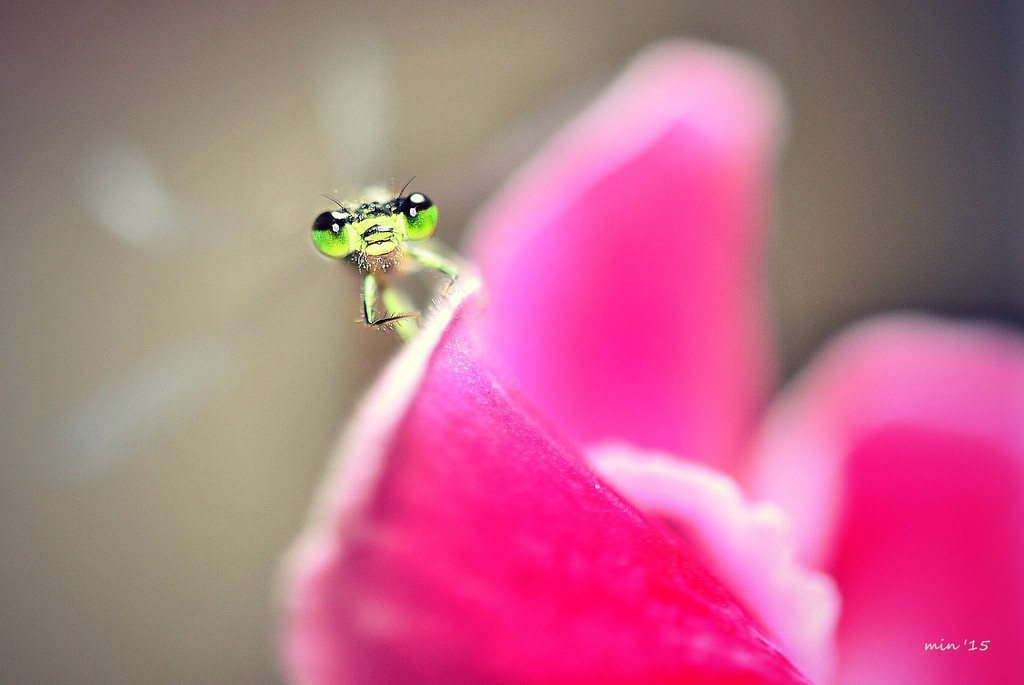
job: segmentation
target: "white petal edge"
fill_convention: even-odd
[[[801,566],[796,560],[793,528],[784,511],[771,503],[747,501],[735,480],[716,470],[669,455],[643,451],[627,445],[602,445],[588,451],[589,464],[608,482],[640,509],[661,517],[693,535],[717,575],[772,636],[792,662],[816,683],[831,682],[836,658],[835,631],[840,611],[840,597],[837,585],[830,576]]]

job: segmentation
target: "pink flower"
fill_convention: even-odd
[[[742,58],[695,44],[666,44],[641,57],[609,93],[550,146],[481,217],[473,251],[485,283],[438,317],[387,369],[349,428],[314,521],[290,558],[283,659],[295,683],[1007,683],[1020,672],[1024,637],[1024,342],[1009,332],[903,316],[866,323],[831,345],[771,407],[764,407],[773,381],[759,265],[772,160],[782,118],[772,80]]]

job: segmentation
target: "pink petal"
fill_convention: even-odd
[[[509,373],[539,407],[581,444],[616,439],[725,466],[736,456],[757,417],[771,375],[760,262],[767,212],[767,194],[782,114],[775,85],[760,66],[733,53],[695,43],[667,43],[642,55],[599,102],[552,143],[480,217],[474,250],[492,296],[491,339]]]
[[[344,471],[327,487],[325,516],[294,553],[288,592],[286,658],[291,675],[298,683],[783,683],[806,682],[778,652],[684,542],[663,525],[638,512],[591,472],[576,452],[494,373],[472,330],[478,314],[472,301],[463,305],[446,331],[434,328],[410,346],[370,396],[339,457]]]
[[[704,466],[657,453],[644,453],[624,445],[603,445],[587,455],[597,473],[641,510],[660,515],[695,541],[716,574],[777,641],[792,662],[816,682],[830,682],[835,658],[835,630],[841,601],[833,579],[803,566],[794,558],[795,543],[790,522],[784,512],[769,502],[750,503],[732,478]]]
[[[840,584],[844,606],[840,627],[839,683],[1013,683],[1024,670],[1024,466],[1024,339],[997,329],[905,317],[872,322],[844,336],[808,371],[771,417],[752,482],[753,492],[781,504],[798,524],[801,555],[829,570]],[[960,645],[954,652],[926,651],[926,642]]]

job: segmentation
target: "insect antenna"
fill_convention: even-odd
[[[321,196],[326,198],[326,199],[330,200],[339,206],[339,208],[344,209],[345,209],[344,205],[339,201],[335,198],[327,195],[325,194],[321,194]]]
[[[405,191],[416,177],[417,176],[413,176],[402,188],[397,195],[398,199],[402,197]]]

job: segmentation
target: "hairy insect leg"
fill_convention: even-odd
[[[364,277],[363,284],[363,308],[364,318],[367,324],[373,326],[379,326],[410,319],[415,319],[418,315],[415,311],[411,310],[397,312],[378,317],[375,311],[375,307],[378,295],[379,285],[375,276],[371,273],[367,273]],[[381,298],[386,308],[390,311],[403,306],[405,303],[402,299],[387,288],[382,288],[381,293]]]
[[[437,270],[449,278],[449,282],[443,287],[442,294],[447,295],[448,292],[455,283],[459,274],[459,268],[456,263],[431,250],[419,245],[410,245],[408,248],[408,254],[424,266]]]
[[[388,311],[409,312],[415,311],[410,302],[396,289],[385,287],[381,291],[381,299]],[[419,314],[413,313],[407,317],[395,320],[391,324],[394,330],[405,343],[411,340],[418,332],[420,327]]]

